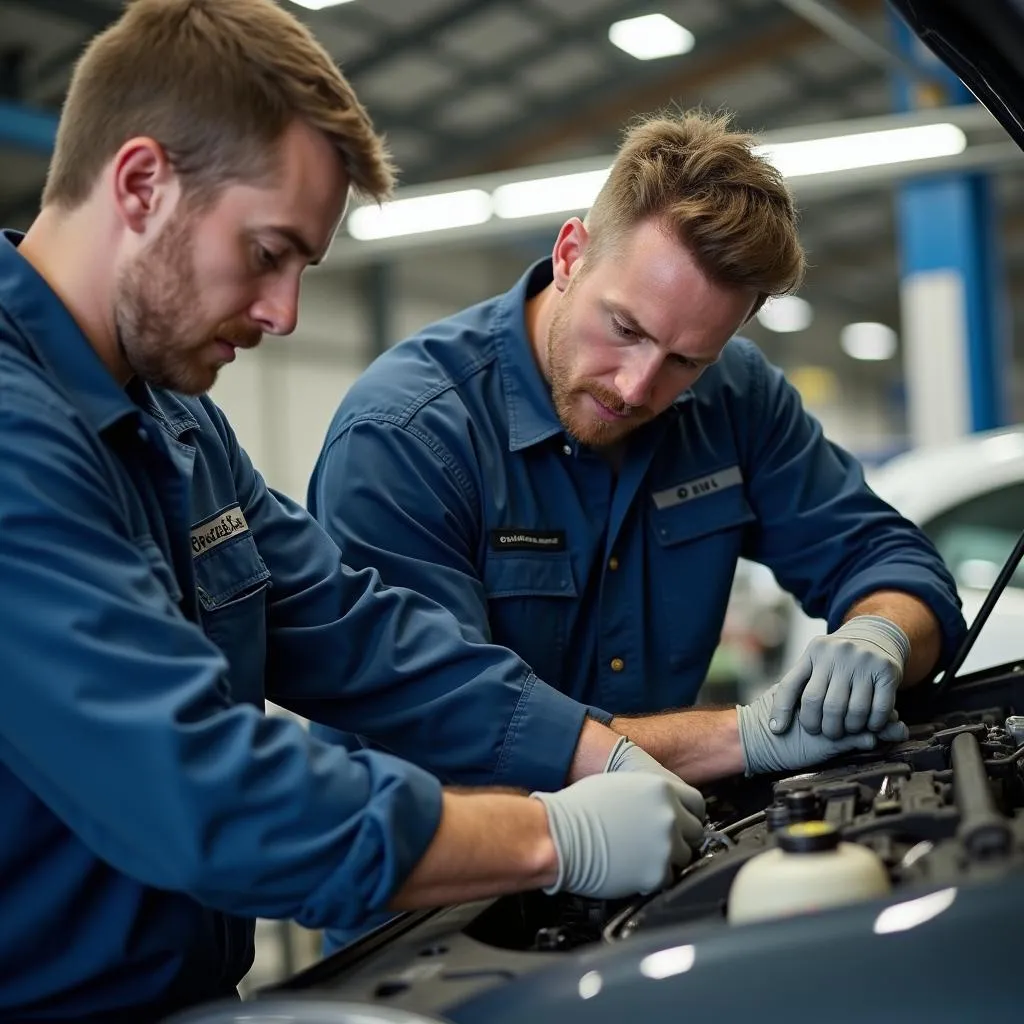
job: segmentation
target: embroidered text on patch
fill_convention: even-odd
[[[211,550],[230,538],[249,531],[249,527],[239,506],[234,506],[191,530],[190,538],[193,555],[197,556]]]
[[[652,492],[652,498],[657,509],[661,510],[712,494],[720,490],[740,485],[743,479],[739,466],[732,466],[698,479],[690,480],[657,492]]]

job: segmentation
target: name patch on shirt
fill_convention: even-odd
[[[710,495],[716,492],[742,483],[742,474],[739,466],[733,466],[703,477],[688,481],[651,494],[657,509],[661,510]]]
[[[212,517],[191,530],[190,540],[194,558],[209,551],[233,537],[250,530],[240,507],[236,505]]]
[[[513,528],[490,530],[490,547],[496,551],[565,551],[565,531],[540,531],[517,527]]]

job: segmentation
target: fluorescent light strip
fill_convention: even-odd
[[[598,170],[515,182],[499,186],[490,194],[478,188],[387,202],[380,208],[369,206],[354,209],[348,219],[348,232],[358,240],[378,239],[485,223],[493,215],[505,220],[588,210],[607,178],[610,167]],[[957,125],[943,123],[787,143],[769,144],[757,147],[757,152],[771,161],[787,179],[955,155],[966,149],[966,135]]]
[[[377,206],[369,205],[354,209],[348,218],[347,227],[350,234],[358,240],[372,240],[481,224],[490,219],[492,211],[491,196],[485,191],[478,188],[398,200]]]
[[[518,182],[498,187],[493,193],[494,213],[504,219],[513,219],[557,212],[586,209],[592,204],[608,176],[609,168],[599,170]]]
[[[966,136],[960,128],[950,123],[937,124],[762,146],[756,149],[780,170],[785,177],[790,178],[896,163],[956,155],[966,148]]]
[[[351,0],[291,0],[292,3],[303,8],[316,11],[339,5],[345,3],[351,2]]]

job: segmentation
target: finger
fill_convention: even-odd
[[[704,836],[701,828],[699,836],[695,837],[692,832],[681,819],[677,824],[677,828],[673,838],[672,855],[672,862],[675,866],[682,867],[688,864],[692,858],[694,850],[702,846]]]
[[[704,827],[702,821],[682,808],[676,817],[676,830],[682,836],[690,848],[699,848],[704,841]]]
[[[899,680],[893,668],[888,666],[877,675],[874,686],[871,710],[866,726],[873,731],[878,732],[884,728],[895,705],[895,701]]]
[[[831,657],[822,654],[813,666],[813,671],[801,697],[799,718],[800,724],[809,734],[816,735],[823,731],[823,708],[830,686],[830,681],[833,664]]]
[[[876,734],[866,731],[854,735],[846,736],[834,742],[833,746],[834,754],[854,751],[858,750],[865,751],[873,750],[877,746],[879,738]]]
[[[812,666],[810,659],[805,653],[798,662],[782,679],[774,688],[772,707],[768,727],[776,734],[784,733],[790,727],[797,702],[811,674]]]
[[[867,727],[869,716],[873,713],[875,693],[875,681],[870,673],[861,671],[854,673],[851,683],[849,701],[843,724],[843,734],[853,734],[861,732]]]
[[[903,742],[909,739],[909,729],[906,724],[900,721],[888,722],[882,730],[877,734],[879,739],[886,742]]]
[[[706,806],[704,797],[700,791],[681,780],[676,780],[673,784],[680,801],[689,813],[699,820],[703,820],[706,814]]]

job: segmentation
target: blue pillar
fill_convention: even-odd
[[[56,116],[49,112],[0,100],[0,145],[37,151],[48,156],[52,151],[56,135],[58,120]]]
[[[1007,327],[1005,280],[994,212],[992,183],[988,175],[975,173],[922,178],[898,187],[897,218],[900,242],[902,331],[910,437],[914,445],[942,443],[971,432],[1003,425],[1007,417],[1007,380],[1011,359]],[[974,102],[969,92],[913,35],[904,23],[893,15],[894,34],[902,51],[936,80],[927,87],[898,75],[894,85],[897,106],[903,110]]]

